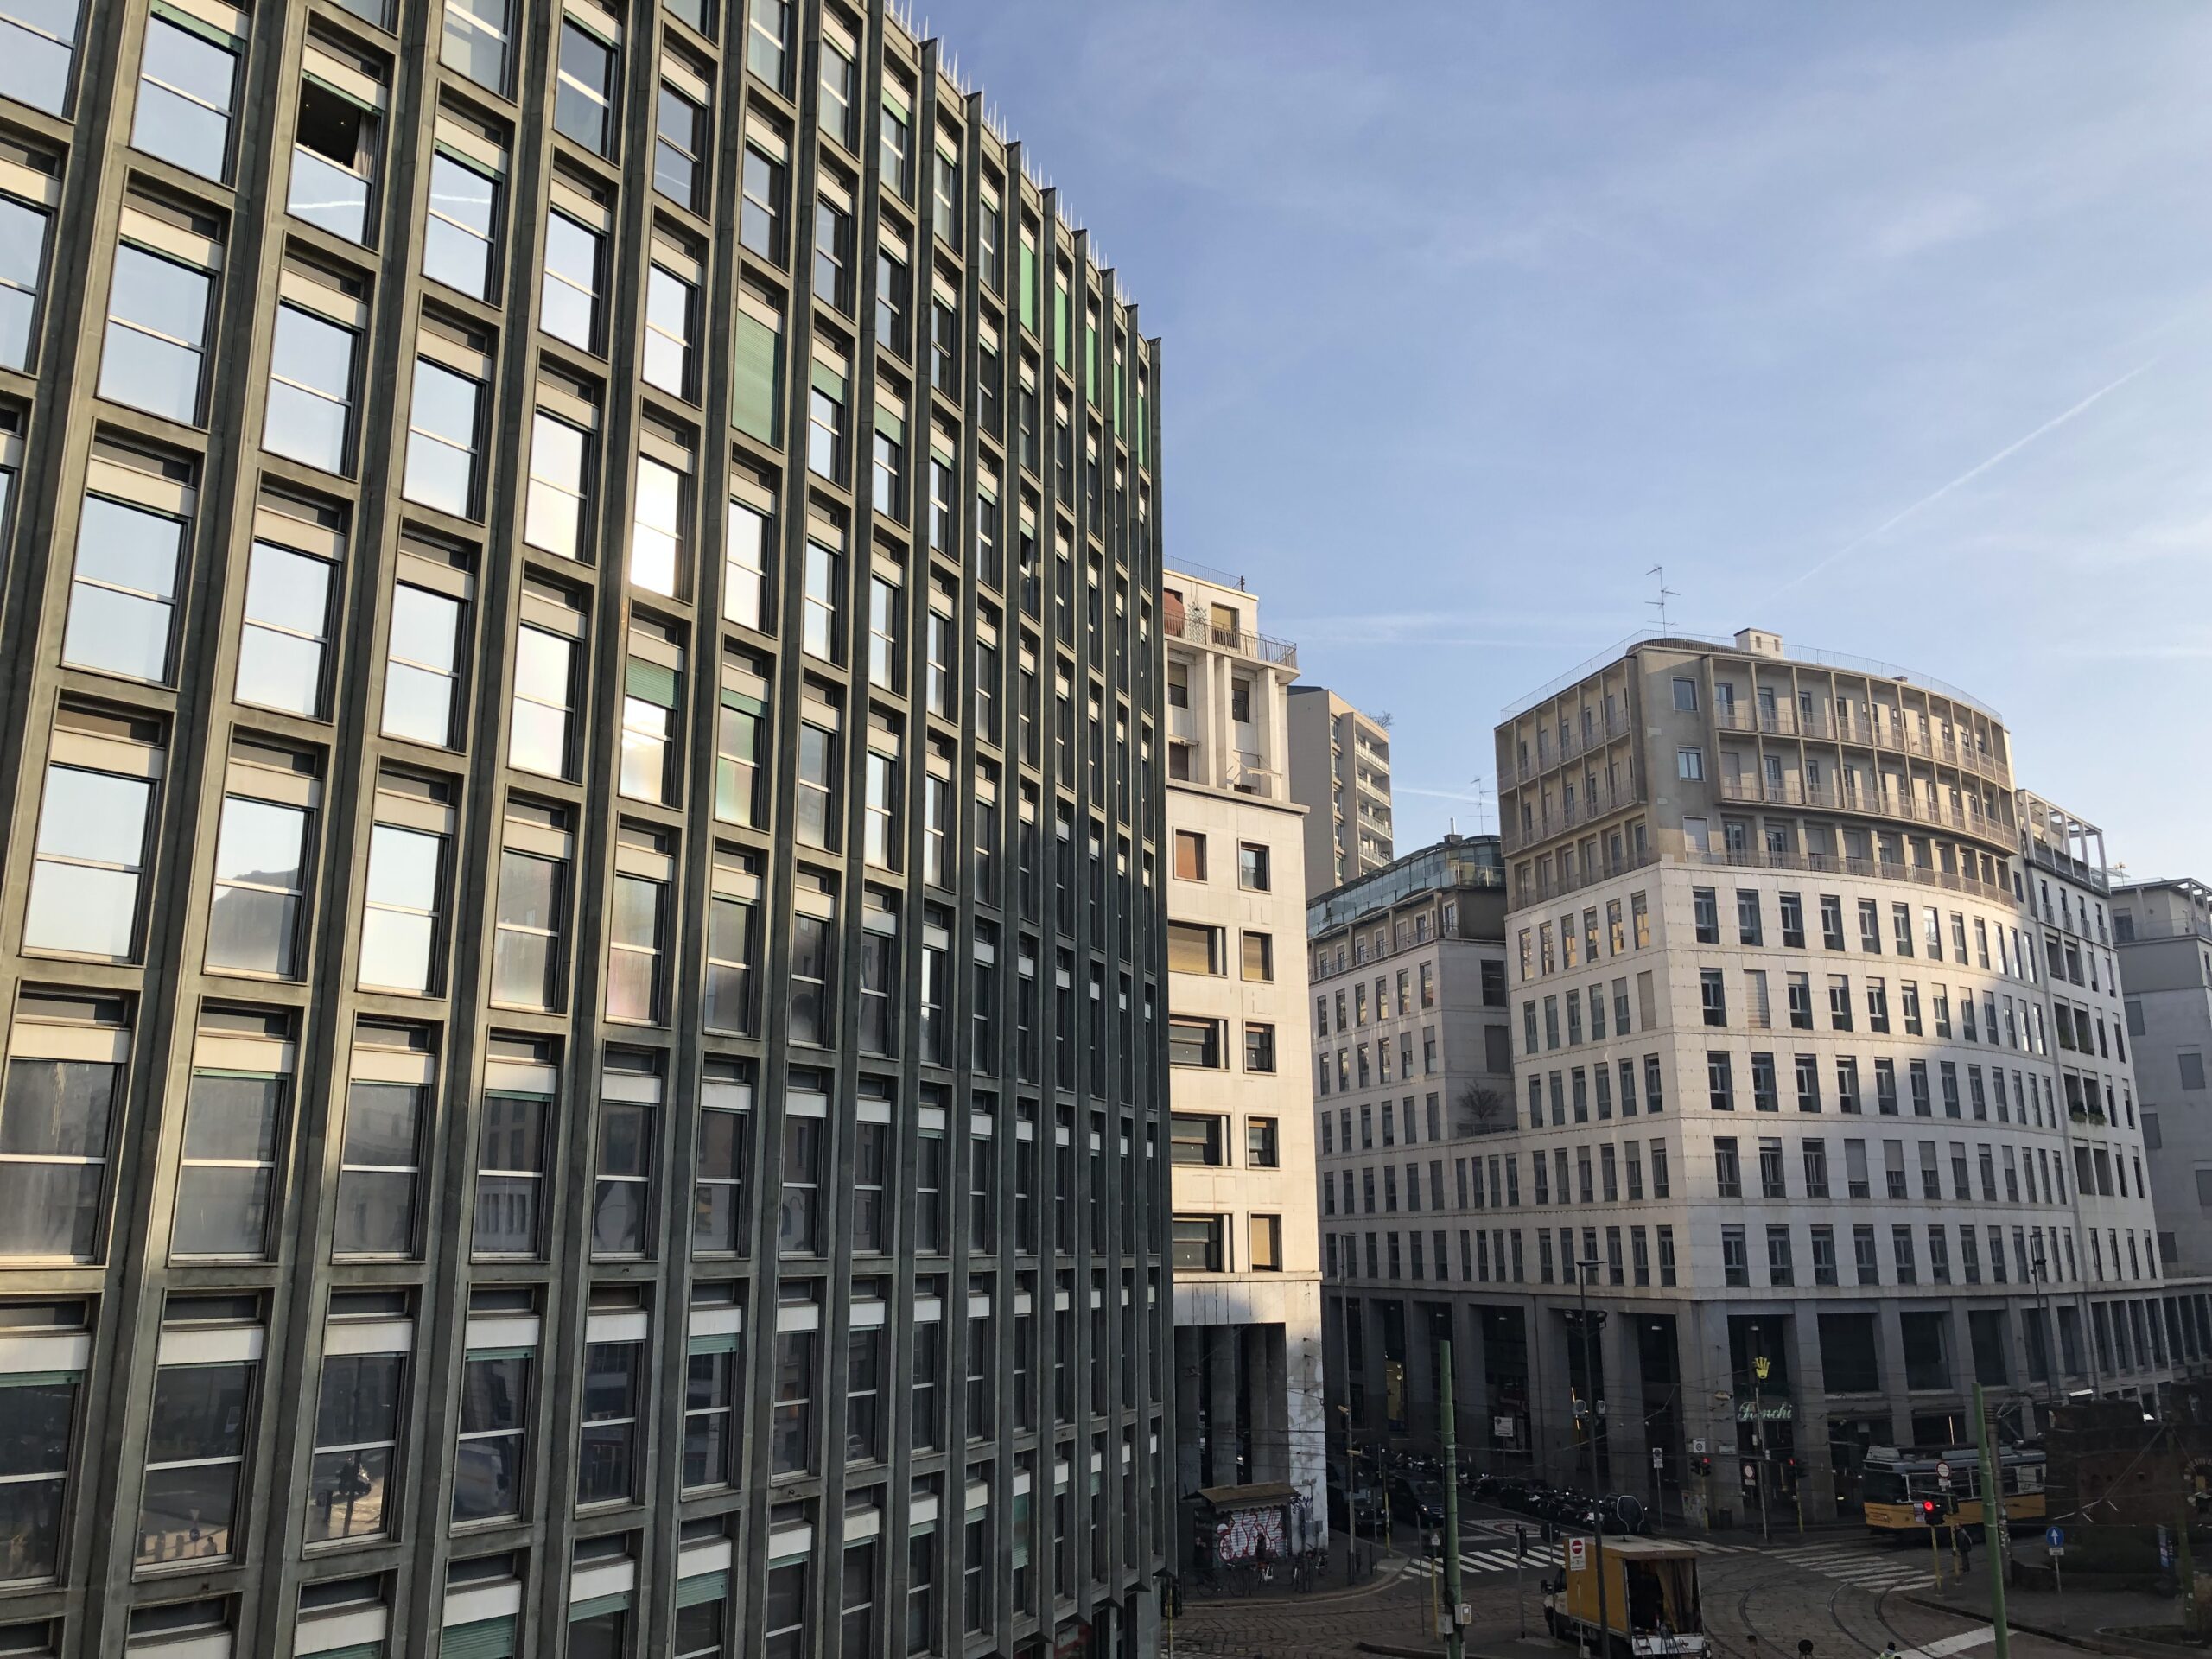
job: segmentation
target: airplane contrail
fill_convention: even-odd
[[[2098,402],[2163,360],[2163,352],[2147,359],[1962,474],[1902,510],[1884,523],[1855,537],[1819,560],[1767,595],[1768,601],[1794,588],[1857,548],[1884,535],[1915,514],[2000,463],[2043,436],[2079,416]]]

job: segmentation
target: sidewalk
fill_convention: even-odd
[[[2141,1592],[2068,1589],[2056,1592],[2006,1586],[2007,1620],[2010,1627],[2099,1652],[2128,1656],[2133,1659],[2172,1659],[2192,1651],[2185,1647],[2111,1634],[2119,1630],[2179,1624],[2179,1598]],[[1992,1618],[1986,1560],[1979,1558],[1965,1582],[1938,1596],[1931,1588],[1897,1594],[1910,1604],[1988,1622]]]

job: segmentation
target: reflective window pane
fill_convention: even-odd
[[[208,968],[278,976],[291,976],[303,884],[308,813],[302,809],[234,795],[226,798],[217,847],[214,896],[209,920],[207,958]]]
[[[425,226],[423,270],[424,276],[477,298],[489,297],[499,186],[496,181],[441,153],[434,153],[431,160],[429,214]]]
[[[479,425],[479,402],[483,388],[480,383],[424,359],[416,359],[404,492],[408,499],[466,518],[473,512],[475,495],[475,451]]]
[[[442,836],[379,823],[372,829],[360,955],[360,984],[423,995],[430,986],[435,938]]]
[[[65,113],[74,48],[80,22],[80,0],[0,0],[0,93],[51,113]]]
[[[48,769],[24,933],[24,946],[118,957],[130,957],[134,944],[140,868],[154,786],[145,780],[55,765]]]
[[[274,1173],[286,1087],[285,1079],[200,1071],[192,1077],[187,1099],[184,1143],[178,1174],[171,1248],[178,1255],[257,1258],[266,1252]]]
[[[415,1197],[425,1090],[412,1084],[354,1080],[349,1084],[346,1099],[333,1248],[337,1255],[404,1255],[411,1252],[415,1236]]]
[[[258,541],[252,548],[239,654],[236,696],[238,701],[313,717],[321,712],[325,635],[328,625],[332,569],[327,562]]]
[[[448,747],[451,738],[461,607],[460,600],[400,582],[394,588],[389,657],[386,666],[383,732],[436,747]]]
[[[84,1262],[97,1259],[99,1224],[108,1146],[124,1068],[116,1064],[17,1057],[8,1063],[3,1095],[0,1095],[0,1256],[62,1256]]]
[[[22,202],[0,196],[0,366],[21,370],[29,363],[33,327],[42,277],[49,215]],[[0,51],[4,51],[6,28],[0,22]],[[0,82],[4,82],[5,70],[0,70]]]
[[[99,380],[101,396],[186,424],[197,418],[212,282],[211,276],[127,245],[117,248]]]
[[[173,596],[188,527],[183,521],[105,498],[88,495],[82,509],[62,660],[71,664],[159,683],[168,680]]]
[[[272,354],[271,372],[263,443],[264,448],[335,474],[346,471],[356,337],[352,331],[294,306],[278,308]]]
[[[506,92],[509,24],[508,0],[444,0],[444,25],[440,44],[440,62],[496,92]]]
[[[131,141],[134,147],[213,181],[224,177],[238,59],[231,51],[157,15],[148,18]]]

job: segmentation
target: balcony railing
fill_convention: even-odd
[[[1509,905],[1516,910],[1572,893],[1647,866],[1663,862],[1690,867],[1767,870],[1909,881],[2010,906],[2014,901],[2010,888],[2003,883],[1986,883],[1974,876],[1894,861],[1829,855],[1771,853],[1756,848],[1660,855],[1647,851],[1570,879],[1516,884]]]
[[[2002,780],[2005,775],[2002,760],[1979,745],[1936,734],[1923,736],[1912,727],[1895,720],[1832,719],[1825,709],[1815,709],[1808,715],[1799,708],[1779,706],[1770,711],[1729,706],[1715,709],[1713,722],[1719,731],[1843,743],[1892,750],[1951,766],[1971,768]]]
[[[1640,773],[1634,767],[1623,790],[1605,790],[1602,800],[1578,805],[1570,812],[1563,804],[1535,817],[1526,836],[1510,821],[1503,833],[1503,851],[1510,852],[1580,827],[1625,808],[1646,804]]]
[[[1743,779],[1721,780],[1715,788],[1719,798],[1726,803],[1782,805],[1872,815],[1970,833],[2010,848],[2015,840],[2012,827],[1993,822],[1975,802],[1956,810],[1942,803],[1930,804],[1910,794],[1892,795],[1878,790],[1840,790],[1788,780],[1779,785]]]
[[[1223,649],[1268,664],[1297,668],[1297,648],[1294,643],[1269,637],[1246,629],[1216,626],[1211,620],[1208,608],[1201,604],[1185,607],[1180,630],[1169,629],[1171,636]]]

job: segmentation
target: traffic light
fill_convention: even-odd
[[[1942,1511],[1942,1506],[1936,1499],[1928,1498],[1920,1501],[1920,1517],[1923,1524],[1931,1528],[1937,1526]]]
[[[1697,1471],[1702,1477],[1710,1476],[1712,1470],[1712,1460],[1710,1457],[1702,1455],[1696,1458]]]

